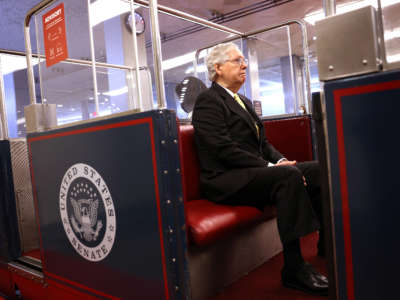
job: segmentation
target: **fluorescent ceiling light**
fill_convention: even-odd
[[[207,71],[207,67],[203,64],[204,65],[198,65],[197,68],[197,72],[199,73],[203,73]],[[192,66],[188,68],[185,72],[185,74],[189,74],[194,72],[194,67]]]
[[[26,57],[24,56],[9,55],[5,54],[0,54],[0,64],[1,72],[3,76],[14,72],[20,70],[26,69],[27,67]],[[34,65],[38,64],[38,59],[33,58],[32,60],[32,64]]]
[[[162,66],[163,70],[167,70],[175,68],[188,63],[193,63],[195,56],[196,52],[195,51],[183,55],[166,60],[162,62]],[[203,58],[207,55],[207,51],[201,51],[199,57],[199,58]]]
[[[90,5],[91,21],[93,27],[107,20],[126,13],[131,11],[130,3],[122,1],[100,0],[98,0]],[[140,6],[134,5],[134,10]]]
[[[124,94],[126,94],[128,92],[128,88],[129,87],[125,86],[124,87],[107,92],[103,92],[102,94],[108,96],[118,96]]]
[[[356,1],[349,3],[338,5],[337,4],[336,10],[336,14],[341,14],[358,9],[364,7],[368,6],[372,6],[377,7],[377,0],[363,0],[359,1]],[[324,13],[322,9],[315,11],[308,14],[303,19],[312,25],[315,25],[315,21],[316,22],[325,18],[325,17]],[[400,0],[381,0],[382,9],[383,8],[396,4],[400,3]]]

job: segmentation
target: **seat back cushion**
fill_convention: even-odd
[[[311,122],[308,116],[288,119],[274,120],[263,121],[266,129],[266,134],[268,141],[286,157],[290,160],[304,161],[308,161],[313,159],[311,132]],[[183,192],[185,201],[200,199],[200,190],[199,186],[200,176],[200,169],[194,139],[194,130],[192,125],[181,125],[179,128],[179,138],[181,161]]]
[[[289,119],[271,120],[264,121],[266,136],[269,142],[289,160],[295,160],[299,162],[304,161],[309,161],[313,159],[313,152],[311,130],[311,120],[309,116],[298,117]]]
[[[194,139],[194,130],[192,125],[180,125],[179,128],[179,139],[181,162],[183,190],[184,200],[187,201],[198,199],[200,199],[199,183],[200,181],[200,173],[199,162],[197,156]]]

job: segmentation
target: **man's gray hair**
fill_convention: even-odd
[[[205,59],[208,72],[208,76],[210,81],[214,81],[215,80],[217,75],[215,69],[215,64],[221,64],[228,60],[229,59],[228,52],[233,49],[237,50],[241,52],[237,45],[231,42],[227,43],[219,44],[213,47]]]

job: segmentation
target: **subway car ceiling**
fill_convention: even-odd
[[[299,0],[222,0],[218,1],[208,0],[159,0],[158,4],[184,11],[190,14],[222,24],[239,31],[244,32],[270,25],[278,24],[287,20],[306,19],[310,49],[313,55],[314,49],[313,38],[314,34],[313,25],[317,19],[322,17],[322,0],[303,1]],[[210,30],[203,30],[207,38],[201,39],[202,35],[196,35],[196,39],[191,39],[189,34],[193,34],[193,30],[187,30],[197,26],[192,23],[185,21],[180,22],[168,15],[162,13],[159,19],[163,44],[163,60],[178,57],[208,44],[210,40],[221,40],[227,35],[212,30],[213,38],[209,36]],[[20,51],[25,51],[25,45],[22,31],[24,18],[29,9],[41,2],[37,0],[24,0],[16,1],[0,0],[0,49]],[[75,35],[71,39],[87,43],[87,47],[69,49],[70,57],[84,59],[90,57],[87,18],[87,12],[86,1],[78,0],[70,0],[66,2],[74,4],[66,7],[66,13],[74,19],[70,29]],[[271,58],[271,53],[285,54],[279,51],[287,51],[287,40],[283,39],[281,34],[277,33],[275,37],[270,34],[265,42],[263,52],[257,52]],[[377,0],[336,0],[338,12],[354,7],[371,4],[376,5]],[[301,51],[301,37],[297,37],[301,32],[294,30],[292,36],[294,53]],[[385,11],[391,21],[392,29],[400,27],[400,20],[389,16],[399,14],[399,5],[396,10]],[[151,51],[151,31],[146,29],[144,37],[148,51]],[[106,51],[97,45],[96,50],[96,56],[99,61]],[[146,25],[150,24],[147,8],[142,14]],[[96,0],[99,2],[120,3],[119,0],[112,1],[108,0]],[[33,52],[37,51],[36,43],[32,43]],[[393,0],[382,0],[383,4],[393,2]],[[100,34],[95,40],[101,41],[102,37]],[[34,28],[30,31],[35,34]]]
[[[159,0],[158,4],[184,11],[190,14],[219,23],[238,30],[244,32],[294,19],[305,19],[309,25],[313,25],[315,21],[322,17],[322,0],[313,0],[309,1],[295,0],[222,0],[218,1],[210,0]],[[22,0],[16,1],[0,0],[0,49],[25,51],[25,47],[22,27],[26,12],[41,1],[35,0]],[[174,20],[169,22],[170,16],[164,15],[160,17],[161,35],[168,40],[168,36],[175,36],[186,29],[190,24],[183,22],[179,24]],[[84,17],[86,12],[86,1],[78,0],[67,0],[75,4],[66,13],[76,16],[82,15],[82,24],[76,24],[76,28],[84,29],[87,25],[87,21]],[[377,0],[336,0],[338,14],[342,10],[346,10],[364,5],[376,5]],[[184,53],[185,49],[181,48],[163,53],[166,59],[174,56],[178,50]],[[384,11],[389,16],[399,14],[397,10]],[[395,0],[382,0],[383,5],[397,2]],[[94,2],[119,2],[119,0],[95,0]],[[150,32],[146,32],[146,42],[150,44]],[[310,33],[309,38],[313,36],[313,26],[309,26]],[[144,14],[145,23],[149,24],[148,15]],[[394,18],[390,20],[395,28],[400,24],[394,24]],[[37,47],[32,44],[33,50]]]
[[[205,0],[158,0],[160,5],[181,10],[191,14],[243,32],[281,23],[289,20],[302,19],[306,21],[310,51],[310,69],[312,90],[319,90],[319,84],[315,53],[314,26],[315,21],[323,18],[322,0],[305,1],[301,0],[223,0],[219,1]],[[193,75],[193,53],[197,50],[227,38],[229,34],[201,26],[160,12],[159,19],[161,31],[164,78],[166,85],[175,86],[183,80],[185,76]],[[291,25],[289,31],[283,28],[257,36],[257,43],[252,47],[257,53],[257,60],[261,95],[269,96],[274,88],[282,90],[282,58],[291,54],[302,60],[302,38],[300,28]],[[43,68],[41,76],[43,97],[60,106],[61,110],[66,109],[66,105],[62,108],[65,97],[73,98],[73,94],[85,95],[89,100],[92,83],[90,79],[90,68],[86,66],[75,66],[62,63],[48,69]],[[106,22],[118,22],[118,26],[124,25],[121,18],[114,14],[106,21],[107,13],[120,4],[121,0],[92,0],[92,9],[96,10],[96,2],[101,4],[103,10],[93,14],[104,18],[94,20],[93,30],[96,61],[124,65],[130,65],[123,53],[120,41],[107,31]],[[14,1],[0,0],[0,49],[26,52],[23,33],[23,23],[26,13],[41,1],[35,0]],[[87,2],[83,0],[65,0],[66,20],[69,58],[90,60],[90,42],[87,15]],[[390,26],[385,28],[392,39],[385,45],[391,49],[390,56],[395,57],[400,46],[400,19],[395,17],[400,15],[400,5],[390,5],[399,2],[394,0],[382,0],[383,7],[391,7],[384,10],[384,16],[390,19]],[[152,54],[149,12],[147,8],[138,7],[138,10],[144,18],[145,32],[137,37],[142,46],[139,50],[139,60],[141,65],[152,66]],[[376,5],[376,0],[337,0],[337,13],[343,12],[368,5]],[[39,49],[43,55],[43,39],[41,30],[39,30],[39,43],[36,42],[35,21],[40,26],[41,13],[31,21],[31,34],[32,48],[35,54]],[[98,68],[97,74],[100,88],[104,86],[111,90],[108,70]],[[198,77],[205,81],[205,71],[204,62],[200,60],[198,68]],[[68,106],[69,113],[73,114],[81,108],[79,103]],[[18,121],[23,117],[23,107],[18,107]],[[114,71],[118,77],[122,78],[127,75],[122,71]],[[169,98],[174,98],[174,88],[170,88]],[[105,10],[106,4],[110,4],[110,9]],[[69,83],[68,88],[64,88],[65,82]],[[118,112],[118,103],[113,112]],[[126,31],[120,39],[126,38]],[[108,99],[104,97],[102,104]],[[101,91],[106,95],[107,90]],[[120,89],[114,87],[115,92]]]

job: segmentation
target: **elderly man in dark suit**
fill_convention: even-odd
[[[282,271],[282,281],[285,286],[316,294],[326,295],[328,290],[328,279],[320,274],[308,263],[304,261],[301,252],[299,238],[317,230],[321,219],[321,200],[319,170],[317,162],[298,163],[294,161],[289,161],[270,144],[265,137],[263,124],[252,108],[251,102],[243,96],[236,94],[245,81],[247,64],[240,50],[232,43],[216,45],[207,56],[206,62],[212,86],[198,96],[193,113],[192,121],[195,131],[195,140],[201,167],[201,190],[208,199],[222,204],[254,206],[262,210],[267,204],[275,204],[277,208],[278,229],[283,246],[284,264]],[[323,245],[320,235],[319,245]]]

